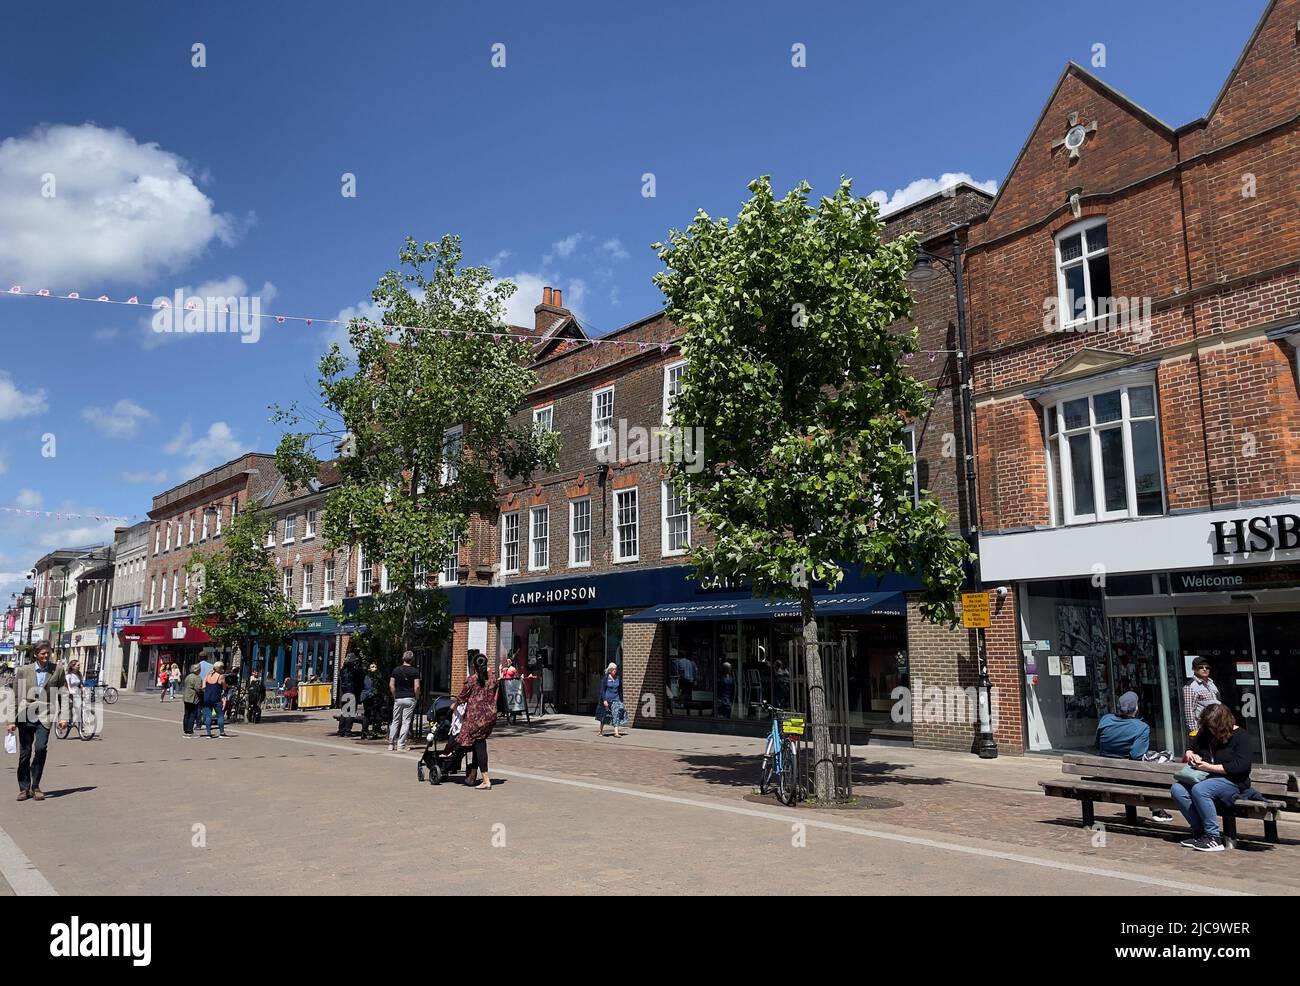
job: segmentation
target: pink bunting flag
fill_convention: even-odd
[[[50,291],[43,288],[38,290],[37,295],[43,297],[50,297]]]
[[[72,300],[79,300],[80,296],[78,292],[70,292],[66,297]]]

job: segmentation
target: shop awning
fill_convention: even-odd
[[[747,599],[684,603],[668,603],[656,605],[633,615],[624,617],[624,622],[664,622],[784,618],[797,618],[800,614],[799,602],[789,600],[771,600],[751,598]],[[848,616],[859,615],[902,616],[905,612],[905,601],[902,592],[872,592],[852,594],[820,596],[814,599],[815,611],[820,616]]]
[[[127,641],[138,642],[141,646],[159,645],[208,644],[213,642],[203,629],[188,625],[178,626],[174,623],[155,623],[142,625],[129,625],[121,628],[119,632]]]

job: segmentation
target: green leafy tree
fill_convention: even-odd
[[[823,800],[833,796],[833,777],[813,592],[814,582],[833,589],[843,579],[845,565],[857,564],[873,572],[916,572],[923,582],[922,614],[952,625],[968,547],[949,532],[946,512],[931,498],[912,504],[911,460],[902,442],[904,426],[928,408],[931,395],[904,369],[903,358],[917,349],[916,331],[899,331],[897,323],[909,317],[912,299],[904,280],[914,259],[915,239],[906,236],[885,243],[876,204],[854,196],[847,179],[832,196],[811,204],[806,182],[778,201],[766,176],[748,185],[752,194],[734,223],[699,213],[685,232],[674,230],[655,248],[667,268],[654,278],[668,300],[668,317],[686,331],[681,348],[688,364],[673,423],[702,429],[704,469],[693,472],[674,464],[672,481],[691,511],[716,540],[693,548],[692,561],[701,575],[751,581],[759,595],[798,599],[801,608],[815,761],[815,794]]]
[[[291,601],[286,599],[279,585],[279,573],[265,543],[273,521],[269,514],[255,504],[251,504],[231,521],[218,546],[209,551],[192,553],[187,564],[191,589],[190,612],[194,621],[208,624],[204,630],[225,649],[238,646],[245,662],[251,661],[253,640],[272,647],[286,640],[299,625],[297,613]]]
[[[322,530],[330,546],[359,545],[368,560],[387,564],[390,585],[402,604],[402,647],[414,646],[422,592],[469,529],[470,516],[496,512],[500,480],[554,467],[559,438],[510,421],[534,382],[528,343],[509,337],[502,325],[505,301],[516,291],[512,282],[495,280],[487,267],[463,267],[459,237],[450,235],[421,245],[409,237],[400,253],[401,269],[384,273],[371,296],[382,314],[382,325],[364,318],[353,319],[348,331],[355,362],[334,345],[319,363],[322,413],[312,421],[298,407],[277,411],[277,419],[290,427],[277,449],[277,466],[290,481],[305,482],[316,475],[321,455],[337,455],[341,482],[327,494]]]

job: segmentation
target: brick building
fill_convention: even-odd
[[[1181,693],[1192,657],[1208,656],[1224,699],[1259,738],[1270,761],[1300,759],[1300,577],[1296,500],[1300,497],[1300,410],[1296,364],[1300,317],[1300,0],[1273,0],[1205,117],[1174,128],[1076,65],[1066,67],[987,213],[971,226],[967,260],[980,490],[980,551],[986,584],[1009,586],[997,661],[1024,685],[1022,720],[1029,750],[1091,748],[1097,720],[1123,691],[1135,690],[1160,748],[1182,749]]]
[[[150,519],[140,623],[123,629],[123,639],[138,646],[133,686],[137,691],[155,686],[159,661],[174,662],[183,668],[201,656],[212,656],[219,651],[201,627],[190,624],[188,609],[189,578],[186,567],[192,554],[219,544],[224,528],[252,501],[264,506],[272,502],[286,484],[275,467],[274,455],[249,452],[153,497]],[[231,653],[219,652],[228,661],[232,659]]]
[[[761,700],[788,700],[790,681],[779,669],[800,631],[796,607],[754,600],[744,586],[703,586],[690,576],[689,547],[709,536],[684,511],[666,483],[661,460],[645,453],[655,430],[666,422],[681,370],[680,331],[658,312],[598,339],[590,339],[563,308],[559,292],[546,291],[533,330],[539,337],[533,364],[538,381],[514,422],[560,432],[561,450],[557,470],[504,489],[497,517],[478,519],[458,556],[455,580],[443,579],[456,629],[445,656],[454,688],[464,679],[468,651],[480,650],[497,663],[509,656],[538,670],[550,701],[562,711],[592,713],[600,674],[610,660],[621,666],[628,712],[640,726],[730,729],[759,728]],[[852,572],[837,592],[818,599],[828,606],[823,631],[848,646],[850,703],[856,723],[894,740],[970,751],[978,731],[972,704],[952,702],[954,688],[973,700],[977,667],[969,635],[925,624],[919,617],[914,576]],[[953,517],[954,532],[964,527],[966,504],[957,468],[963,460],[957,368],[955,281],[931,280],[914,286],[922,352],[913,359],[913,373],[937,391],[932,412],[907,431],[916,459],[917,494],[939,497]],[[938,253],[988,208],[989,196],[970,186],[959,186],[887,216],[886,236],[915,231]],[[943,695],[913,694],[915,721],[897,721],[898,691],[916,685]],[[1019,750],[1018,716],[999,714],[999,739]]]

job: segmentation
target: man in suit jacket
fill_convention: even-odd
[[[40,788],[50,732],[57,710],[60,729],[65,724],[64,713],[66,674],[64,668],[51,660],[49,643],[43,642],[36,646],[34,663],[22,665],[17,670],[14,688],[16,721],[5,728],[7,733],[18,732],[20,748],[17,775],[20,791],[17,801],[44,800],[45,796]]]

